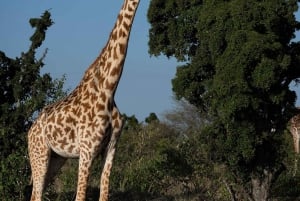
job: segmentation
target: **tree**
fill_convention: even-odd
[[[134,116],[136,115],[128,116],[125,114],[123,114],[124,127],[123,125],[124,130],[133,129],[134,129],[138,130],[139,128],[139,124],[138,119]]]
[[[40,70],[44,65],[43,61],[46,55],[47,49],[40,59],[36,59],[35,56],[37,50],[45,39],[47,29],[53,24],[50,13],[46,10],[40,18],[33,18],[29,21],[31,25],[35,30],[34,34],[30,37],[31,44],[28,51],[20,54],[22,55],[14,59],[7,57],[4,52],[0,51],[0,92],[1,96],[0,101],[0,155],[1,159],[0,168],[0,177],[1,181],[0,188],[0,197],[4,200],[10,200],[23,199],[23,192],[24,188],[29,182],[29,167],[27,153],[27,147],[26,134],[38,112],[42,109],[44,105],[64,96],[65,92],[63,90],[64,77],[60,79],[53,80],[49,74],[40,75]]]
[[[201,117],[199,113],[197,108],[193,105],[184,100],[179,100],[181,101],[176,101],[176,106],[173,110],[165,112],[163,116],[164,116],[164,122],[169,126],[177,130],[178,132],[183,133],[189,134],[200,131],[200,130],[207,121],[207,119]]]
[[[148,117],[145,118],[145,122],[149,124],[153,122],[159,122],[159,120],[156,114],[152,112],[153,113],[150,113]]]
[[[277,177],[282,169],[282,161],[285,154],[282,137],[288,121],[294,112],[296,95],[289,87],[290,83],[300,77],[299,42],[291,42],[295,37],[294,32],[300,28],[299,22],[296,21],[294,14],[298,9],[296,0],[257,1],[235,0],[200,1],[196,0],[189,1],[171,0],[152,0],[148,13],[148,19],[151,25],[150,29],[149,52],[153,55],[163,54],[169,57],[173,56],[186,63],[177,69],[176,77],[172,80],[173,90],[178,99],[184,98],[208,115],[210,122],[202,133],[206,137],[215,161],[226,165],[236,183],[243,183],[244,191],[249,194],[249,199],[256,200],[267,200],[269,196],[269,190],[272,183]]]

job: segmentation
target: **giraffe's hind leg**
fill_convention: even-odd
[[[114,107],[112,115],[113,118],[112,123],[112,133],[104,158],[104,164],[101,176],[100,185],[100,196],[99,201],[106,201],[108,200],[109,192],[109,179],[113,162],[114,157],[116,149],[116,145],[121,133],[123,124],[121,115],[116,107]]]
[[[33,185],[31,197],[31,201],[41,201],[42,199],[42,195],[45,184],[46,177],[48,166],[50,159],[51,150],[50,149],[47,145],[44,138],[40,136],[32,134],[31,134],[28,141],[29,143],[29,152],[30,162],[32,174],[32,179]]]

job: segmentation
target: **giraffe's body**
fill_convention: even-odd
[[[295,153],[299,154],[299,148],[300,132],[300,113],[298,114],[297,114],[291,118],[289,123],[290,123],[289,129],[292,135],[293,139],[294,149]],[[299,107],[298,109],[300,109]]]
[[[298,164],[299,150],[300,152],[299,148],[300,132],[300,113],[298,113],[290,119],[289,124],[289,129],[293,139],[294,150],[296,154],[294,160],[294,165],[293,176],[295,176],[297,172],[298,168]],[[300,108],[296,108],[299,110]]]
[[[126,55],[129,37],[132,23],[140,0],[125,0],[114,28],[111,33],[108,41],[101,53],[93,63],[86,71],[82,80],[70,95],[60,101],[49,106],[45,107],[29,131],[28,136],[28,144],[29,154],[32,172],[33,186],[31,201],[41,201],[42,193],[45,185],[63,164],[66,158],[79,157],[78,181],[76,197],[76,201],[84,201],[85,197],[89,173],[93,158],[100,152],[105,152],[104,163],[100,184],[100,201],[108,200],[109,177],[115,152],[115,146],[122,129],[122,121],[121,116],[114,102],[114,96],[122,71]]]

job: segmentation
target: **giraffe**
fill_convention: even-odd
[[[289,127],[290,133],[292,134],[293,140],[294,150],[296,154],[299,154],[299,147],[300,131],[300,113],[297,114],[290,119],[289,124],[290,124]],[[296,108],[299,110],[300,108]]]
[[[41,112],[38,117],[29,130],[28,135],[28,149],[32,174],[32,178],[33,186],[32,190],[31,201],[41,201],[43,189],[49,181],[57,172],[64,163],[67,158],[79,158],[78,176],[76,197],[76,201],[84,201],[86,196],[87,183],[90,169],[93,159],[100,153],[104,153],[103,160],[104,162],[100,180],[100,194],[99,201],[107,201],[109,190],[109,177],[110,175],[117,142],[120,136],[123,125],[121,115],[114,101],[114,97],[117,86],[122,73],[123,67],[125,61],[130,33],[135,14],[139,4],[139,0],[124,0],[123,4],[114,27],[110,34],[108,41],[100,54],[85,72],[82,79],[77,87],[65,98],[51,105],[45,107]]]
[[[293,139],[294,151],[296,154],[294,161],[294,167],[293,176],[295,176],[297,172],[298,166],[299,149],[300,131],[300,113],[298,113],[291,118],[289,122],[289,129]],[[298,107],[297,109],[299,110],[300,108]]]

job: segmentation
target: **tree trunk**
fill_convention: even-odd
[[[260,177],[256,176],[252,176],[251,180],[252,184],[252,197],[254,201],[267,201],[269,197],[270,188],[273,175],[272,172],[267,171],[269,170],[264,170],[264,174]]]

